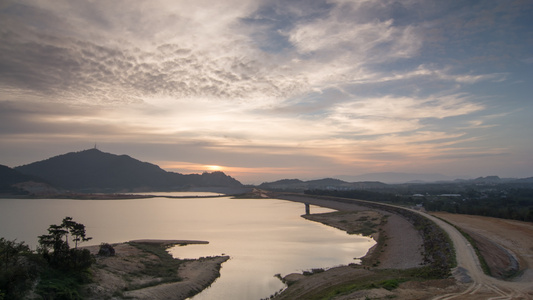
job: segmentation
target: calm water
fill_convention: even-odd
[[[76,221],[86,225],[87,235],[94,237],[87,245],[104,242],[115,243],[138,239],[185,239],[210,241],[208,245],[177,246],[169,250],[175,258],[195,258],[203,256],[228,255],[232,258],[222,265],[221,276],[212,286],[192,299],[258,299],[267,297],[284,287],[280,280],[274,277],[275,273],[284,275],[314,268],[325,268],[354,262],[354,258],[363,256],[374,243],[370,238],[346,234],[342,231],[299,217],[306,212],[303,204],[271,199],[234,199],[224,198],[197,198],[175,199],[162,198],[127,200],[114,200],[0,199],[0,236],[25,242],[33,248],[37,245],[37,236],[45,234],[49,224],[59,224],[65,216],[71,216]],[[311,206],[311,213],[327,212],[332,210]]]

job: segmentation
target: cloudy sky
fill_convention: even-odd
[[[391,0],[252,0],[144,1],[0,0],[0,164],[14,167],[68,152],[92,148],[96,142],[100,150],[158,164],[165,169],[187,174],[220,169],[244,183],[257,183],[285,178],[306,179],[379,172],[439,173],[451,176],[478,176],[533,177],[533,2],[528,0],[491,1]]]

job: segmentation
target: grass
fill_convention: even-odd
[[[400,284],[400,283],[412,280],[416,280],[419,278],[414,278],[410,272],[406,270],[378,270],[373,273],[363,277],[354,282],[336,285],[330,287],[317,293],[309,298],[311,300],[328,300],[338,296],[352,293],[357,291],[373,289],[379,288],[383,288],[390,291],[396,289]]]
[[[177,282],[182,280],[178,275],[177,271],[183,260],[175,259],[166,251],[166,247],[158,244],[138,243],[130,242],[129,244],[146,252],[153,254],[159,258],[158,260],[143,260],[142,262],[145,268],[135,275],[140,276],[138,277],[145,275],[159,279],[140,285],[131,286],[127,289],[137,289],[169,282]]]
[[[82,284],[90,282],[90,273],[86,271],[84,272],[67,272],[51,268],[46,268],[41,274],[40,280],[36,288],[36,293],[44,297],[42,299],[80,299],[84,298],[80,294],[80,289]]]
[[[338,296],[345,295],[358,291],[381,288],[391,291],[399,287],[400,283],[411,281],[425,281],[431,279],[440,279],[440,273],[436,272],[430,267],[421,267],[419,268],[415,268],[403,270],[391,269],[374,270],[372,273],[361,277],[354,281],[347,283],[342,283],[333,285],[310,296],[306,295],[306,299],[313,300],[327,300],[332,299]]]

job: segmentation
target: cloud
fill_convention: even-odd
[[[39,2],[22,0],[4,1],[0,9],[0,120],[2,140],[53,140],[56,144],[96,139],[109,145],[128,144],[150,152],[143,144],[166,149],[171,148],[190,151],[186,160],[173,158],[170,150],[165,150],[165,161],[189,162],[195,165],[219,165],[284,172],[283,164],[307,172],[320,170],[404,166],[415,161],[426,161],[488,153],[484,148],[498,148],[498,153],[510,153],[492,141],[488,130],[500,127],[509,116],[503,105],[496,107],[495,102],[509,100],[494,91],[511,80],[519,81],[509,64],[514,59],[526,63],[530,61],[528,33],[521,22],[531,5],[513,1],[510,6],[492,3],[451,3],[439,1],[399,1],[385,0],[351,1],[271,1],[235,0],[216,3],[209,1],[93,1],[77,2],[67,1]],[[222,162],[209,160],[218,156]]]
[[[0,55],[9,59],[4,61],[0,77],[1,83],[9,88],[30,90],[77,101],[135,103],[150,97],[169,96],[176,98],[186,98],[199,97],[230,100],[235,99],[276,98],[286,97],[298,92],[305,84],[305,78],[290,76],[291,72],[270,63],[268,56],[260,57],[243,34],[234,28],[243,10],[235,9],[236,5],[222,6],[225,10],[219,11],[220,5],[201,6],[188,4],[180,7],[180,14],[169,20],[169,24],[161,24],[157,17],[163,15],[169,18],[178,10],[167,11],[152,5],[148,7],[125,5],[124,15],[119,14],[116,18],[111,18],[110,12],[116,12],[121,5],[104,4],[94,5],[89,9],[67,3],[53,7],[73,14],[65,14],[66,18],[60,21],[44,19],[44,31],[20,21],[21,29],[10,25],[3,31]],[[37,8],[25,6],[23,11],[32,10],[48,15],[53,8],[46,6]],[[69,31],[79,32],[84,25],[92,38],[81,39]],[[131,18],[140,13],[141,7],[154,12],[154,14],[144,14],[140,21]],[[103,41],[107,38],[120,40],[126,38],[127,42],[120,44]],[[3,13],[10,21],[17,18],[8,11]],[[70,28],[52,33],[59,25]],[[147,25],[141,29],[124,29],[130,26],[140,26]],[[148,45],[143,39],[144,35],[151,41]],[[135,7],[135,12],[129,11],[128,7]],[[139,35],[127,34],[129,30]],[[102,10],[102,15],[96,16]]]

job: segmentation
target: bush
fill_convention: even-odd
[[[390,279],[392,280],[387,280],[380,282],[380,286],[390,291],[396,289],[399,285],[399,281],[395,279]]]
[[[111,245],[107,243],[102,243],[99,250],[98,255],[103,256],[114,256],[115,254],[115,250],[112,245]]]
[[[35,278],[36,270],[36,264],[30,260],[30,256],[32,255],[28,246],[24,244],[24,242],[9,241],[3,238],[0,238],[0,299],[23,299],[26,291],[31,286],[32,282]]]

